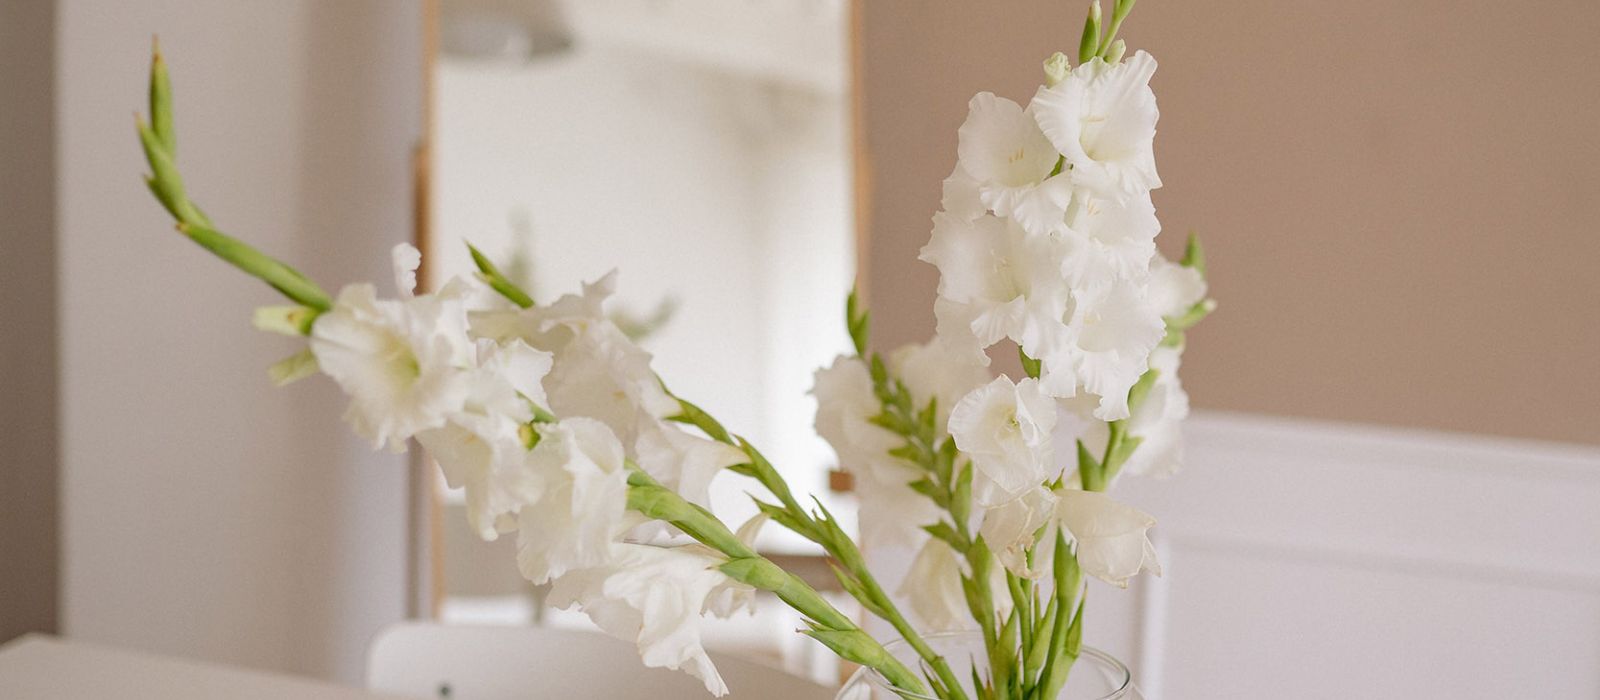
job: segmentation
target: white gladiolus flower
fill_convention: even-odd
[[[969,628],[973,624],[961,582],[961,576],[969,570],[957,552],[941,539],[928,537],[912,562],[896,594],[906,599],[912,611],[928,630],[934,632],[949,632]]]
[[[1161,347],[1151,354],[1150,368],[1157,372],[1155,380],[1143,402],[1132,414],[1128,422],[1128,435],[1141,439],[1139,447],[1132,453],[1122,467],[1122,472],[1132,475],[1166,477],[1180,470],[1183,461],[1182,424],[1189,414],[1189,401],[1179,378],[1180,354],[1175,348]]]
[[[1071,166],[1069,173],[1073,184],[1088,188],[1103,197],[1124,200],[1161,186],[1153,155],[1153,142],[1159,115],[1153,90],[1147,85],[1157,66],[1150,54],[1142,51],[1112,66],[1097,58],[1071,71],[1064,81],[1054,87],[1039,89],[1030,107],[1045,135]]]
[[[640,421],[639,437],[635,444],[637,464],[661,484],[693,503],[706,507],[710,506],[709,488],[712,479],[726,467],[748,461],[746,454],[738,448],[691,434],[666,421],[650,419]]]
[[[969,115],[959,130],[958,169],[976,182],[981,201],[1000,217],[1016,219],[1029,233],[1046,234],[1058,229],[1070,195],[1070,184],[1066,176],[1051,176],[1060,156],[1031,113],[1012,101],[983,91],[973,97],[969,104]]]
[[[1102,420],[1119,420],[1128,417],[1127,393],[1148,368],[1149,354],[1165,336],[1165,323],[1147,297],[1143,286],[1122,279],[1098,293],[1078,296],[1069,320],[1072,343],[1044,356],[1043,387],[1050,395],[1063,398],[1075,396],[1080,388],[1101,398],[1094,415]]]
[[[978,182],[974,179],[958,164],[947,178],[943,181],[942,190],[941,206],[944,212],[963,221],[971,221],[989,212],[981,197]]]
[[[815,430],[836,449],[841,466],[857,478],[856,488],[862,500],[873,505],[859,513],[862,538],[876,545],[899,544],[913,547],[924,535],[920,528],[938,521],[940,511],[932,501],[906,485],[926,475],[888,452],[904,443],[904,439],[869,421],[881,411],[867,364],[858,357],[841,356],[829,367],[817,371],[813,393],[818,401]],[[966,394],[989,379],[987,373],[974,357],[936,339],[932,342],[906,345],[889,353],[889,368],[906,386],[918,411],[930,401],[936,402],[936,438],[942,436],[950,409]]]
[[[391,451],[403,452],[405,440],[421,431],[442,426],[449,415],[459,410],[468,396],[468,370],[473,364],[473,345],[468,335],[463,285],[452,283],[439,293],[396,300],[379,300],[371,284],[353,284],[342,289],[332,309],[316,319],[309,344],[321,370],[334,379],[352,400],[345,416],[358,434]]]
[[[818,405],[814,428],[835,450],[843,467],[851,471],[868,469],[892,458],[887,453],[901,443],[893,433],[868,421],[882,409],[874,392],[870,371],[864,361],[857,357],[840,355],[830,367],[816,370],[812,392]]]
[[[940,511],[932,501],[910,489],[907,484],[924,476],[919,470],[888,454],[904,441],[893,433],[868,421],[882,410],[873,391],[870,371],[859,357],[840,356],[830,367],[817,370],[813,391],[818,403],[815,425],[817,433],[832,445],[839,458],[841,467],[856,477],[856,490],[863,502],[870,502],[872,507],[862,509],[858,517],[862,539],[875,545],[897,544],[912,546],[924,535],[919,528],[938,521]]]
[[[704,612],[726,620],[741,611],[754,615],[756,589],[749,585],[725,576],[723,581],[710,592],[704,605]],[[758,513],[741,525],[735,533],[736,538],[747,547],[754,548],[757,537],[769,518],[765,513]],[[709,557],[717,557],[715,551],[703,546],[698,548]]]
[[[1197,270],[1174,263],[1157,254],[1151,262],[1151,272],[1149,284],[1150,302],[1164,319],[1181,316],[1206,297],[1207,286],[1202,274]]]
[[[517,515],[519,570],[533,583],[542,584],[571,570],[608,565],[610,546],[644,517],[627,510],[627,477],[622,446],[610,429],[600,422],[586,418],[566,418],[558,423],[538,426],[540,441],[526,456],[525,467],[544,483],[539,499],[522,507]]]
[[[1021,496],[1027,491],[1056,476],[1059,470],[1053,466],[1052,433],[1056,419],[1055,403],[1042,393],[1036,380],[1027,379],[1015,384],[1007,377],[1001,376],[970,393],[957,404],[950,417],[949,427],[958,447],[971,458],[974,468],[973,496],[977,503],[989,506],[997,505]]]
[[[729,692],[703,647],[700,629],[702,614],[714,592],[732,581],[716,567],[726,561],[697,546],[671,547],[619,543],[611,544],[605,566],[576,570],[556,579],[547,600],[558,608],[577,606],[608,634],[636,642],[645,666],[680,669],[702,680],[707,690],[718,697]]]
[[[1043,349],[1059,342],[1056,338],[1063,330],[1061,319],[1070,293],[1062,276],[1063,244],[1056,236],[1031,236],[1012,222],[986,215],[968,223],[943,213],[935,215],[932,237],[921,251],[919,258],[940,268],[939,297],[945,303],[935,309],[942,312],[941,325],[949,325],[946,316],[968,319],[968,329],[982,349],[1007,337],[1019,343],[1037,358]],[[949,342],[962,343],[958,329]]]
[[[894,375],[906,385],[916,409],[920,411],[931,401],[935,403],[936,438],[945,434],[949,413],[960,400],[973,390],[987,383],[991,378],[985,363],[938,337],[928,342],[907,344],[889,353],[889,366]]]
[[[1043,572],[1042,568],[1028,566],[1026,554],[1028,549],[1034,545],[1034,533],[1051,521],[1056,505],[1056,498],[1049,489],[1041,485],[1027,490],[1016,498],[988,509],[984,514],[980,532],[1006,569],[1023,578],[1035,578]]]
[[[515,516],[525,505],[538,501],[544,492],[545,482],[542,475],[522,467],[527,450],[519,434],[519,423],[504,415],[460,414],[442,427],[419,432],[415,437],[439,465],[449,486],[464,489],[468,522],[481,539],[493,541],[500,533],[516,530]]]
[[[422,259],[420,251],[415,247],[409,244],[399,244],[391,249],[391,264],[395,283],[400,296],[408,298],[414,296],[417,279],[417,271],[420,266]]]
[[[650,367],[651,356],[631,340],[604,315],[603,302],[615,291],[615,271],[595,282],[585,284],[580,295],[565,295],[550,305],[525,309],[476,312],[471,315],[473,333],[503,342],[518,337],[531,346],[554,354],[554,367],[544,381],[551,410],[557,415],[589,417],[603,422],[631,449],[650,419],[663,418],[678,411],[678,404],[666,393]]]
[[[516,339],[503,346],[481,339],[478,344],[479,366],[468,373],[468,395],[461,410],[451,415],[445,426],[420,432],[415,436],[439,464],[451,488],[464,488],[469,521],[482,539],[493,540],[500,533],[515,529],[514,516],[522,506],[540,498],[544,479],[522,466],[527,452],[519,429],[534,416],[530,404],[541,405],[546,400],[540,382],[551,366],[551,356]]]
[[[1056,517],[1076,544],[1076,557],[1084,572],[1124,589],[1129,579],[1143,571],[1149,571],[1158,576],[1162,573],[1147,531],[1156,524],[1153,517],[1099,493],[1072,489],[1062,489],[1056,493],[1058,499]]]
[[[1148,195],[1131,197],[1124,201],[1098,198],[1081,189],[1075,196],[1068,214],[1069,227],[1066,237],[1070,244],[1061,271],[1073,288],[1081,290],[1097,290],[1118,279],[1140,279],[1150,270],[1151,261],[1156,252],[1155,239],[1161,228]]]

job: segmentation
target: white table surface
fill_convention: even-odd
[[[41,635],[29,635],[0,646],[0,698],[7,700],[180,700],[201,699],[258,700],[292,698],[303,700],[400,700],[402,696],[386,695],[302,678],[117,649]]]

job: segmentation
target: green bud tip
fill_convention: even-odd
[[[1101,38],[1101,26],[1102,12],[1099,0],[1095,0],[1091,6],[1080,42],[1079,52],[1079,63],[1082,64],[1097,56]]]

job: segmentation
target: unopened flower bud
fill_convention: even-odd
[[[1046,87],[1052,88],[1064,81],[1071,70],[1070,61],[1066,55],[1060,52],[1056,52],[1045,61],[1043,65],[1046,78]]]
[[[1121,61],[1125,53],[1126,47],[1123,39],[1117,39],[1109,47],[1106,54],[1105,59],[1108,64],[1115,64]]]

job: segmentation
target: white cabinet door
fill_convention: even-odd
[[[1188,469],[1171,481],[1123,480],[1115,495],[1159,518],[1156,537],[1166,577],[1141,579],[1127,593],[1097,585],[1091,592],[1086,641],[1128,660],[1150,700],[1226,698],[1600,698],[1600,449],[1518,441],[1207,413],[1188,424]]]

